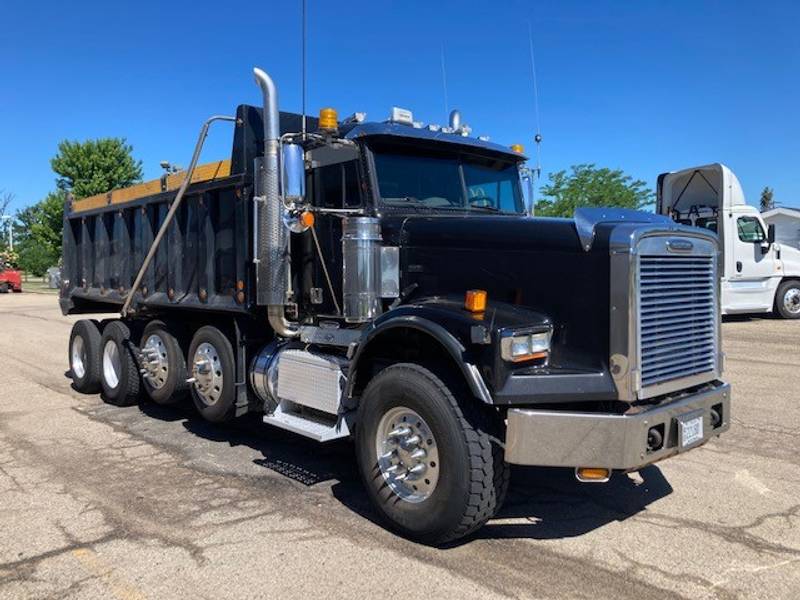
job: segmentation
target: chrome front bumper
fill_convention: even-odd
[[[505,460],[510,463],[524,465],[573,467],[597,467],[628,471],[632,471],[682,451],[697,447],[730,427],[730,385],[717,382],[713,388],[658,406],[634,415],[620,415],[539,410],[535,409],[508,409]],[[685,449],[680,447],[678,417],[695,412],[703,415],[703,438]],[[662,448],[648,450],[648,432],[654,426],[664,432]],[[716,428],[712,428],[711,415],[712,406],[721,409],[721,421]]]

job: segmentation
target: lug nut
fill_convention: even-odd
[[[411,456],[411,458],[418,461],[423,459],[426,458],[427,454],[426,450],[423,448],[418,448],[418,449],[412,452],[410,456]]]
[[[404,439],[401,443],[404,449],[408,449],[408,448],[416,446],[421,442],[421,438],[417,435],[412,436]]]
[[[413,467],[409,470],[409,474],[410,474],[416,477],[423,475],[427,470],[427,465],[424,463],[419,463]]]
[[[388,435],[389,438],[403,437],[408,435],[412,431],[407,427],[399,427],[390,432]]]

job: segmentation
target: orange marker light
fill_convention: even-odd
[[[577,480],[584,482],[607,482],[611,475],[611,471],[607,468],[585,467],[578,467],[575,472]]]
[[[521,144],[514,144],[509,148],[514,152],[520,154],[524,154],[525,150],[524,146]]]
[[[303,226],[307,228],[313,227],[315,221],[315,217],[313,213],[309,211],[303,211],[300,216],[300,221]]]
[[[334,108],[327,107],[320,109],[318,125],[321,130],[330,130],[335,131],[338,127],[338,113]]]
[[[477,290],[467,290],[465,298],[465,309],[473,313],[477,313],[485,311],[487,303],[487,292],[484,290]]]

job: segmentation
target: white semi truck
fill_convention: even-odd
[[[721,308],[723,314],[762,313],[772,312],[786,319],[800,319],[800,250],[775,242],[774,226],[767,226],[756,208],[746,203],[742,188],[735,174],[725,165],[717,163],[661,174],[657,179],[657,213],[669,216],[679,223],[708,229],[718,234],[722,251],[721,272]]]

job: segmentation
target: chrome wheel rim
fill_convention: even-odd
[[[159,389],[163,388],[167,381],[169,374],[169,364],[166,346],[162,338],[156,334],[152,334],[145,339],[145,344],[141,347],[143,374],[145,381],[154,389]]]
[[[796,314],[800,313],[800,288],[791,288],[785,292],[783,299],[783,304],[785,309],[792,314]]]
[[[220,399],[224,381],[219,354],[215,347],[211,343],[204,342],[199,345],[193,356],[193,367],[194,389],[202,401],[209,406],[213,405]]]
[[[73,339],[70,350],[71,360],[71,369],[74,376],[80,379],[84,377],[86,372],[85,359],[85,347],[83,338],[77,334]]]
[[[387,412],[380,421],[376,430],[375,447],[378,466],[388,487],[401,499],[414,503],[422,502],[432,495],[436,487],[440,472],[438,446],[430,428],[423,418],[415,411],[406,407],[395,407]]]
[[[111,388],[115,388],[119,385],[121,369],[121,362],[117,344],[112,340],[108,340],[103,349],[103,375],[105,383]]]

